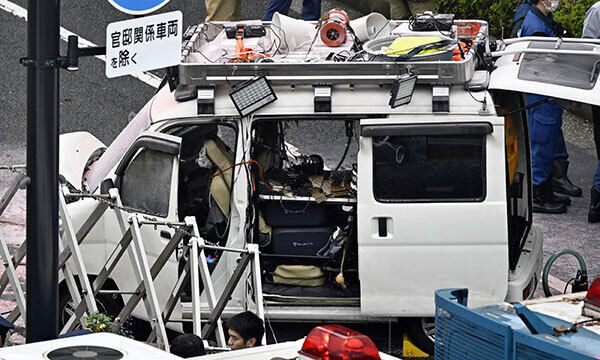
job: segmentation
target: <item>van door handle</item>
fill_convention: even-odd
[[[379,217],[381,218],[378,218],[378,233],[379,237],[386,237],[388,236],[387,223],[387,218],[383,217]]]
[[[160,232],[160,236],[165,239],[169,239],[169,241],[172,237],[171,233],[170,232],[165,230],[161,230]]]

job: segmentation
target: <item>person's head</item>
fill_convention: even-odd
[[[233,350],[248,348],[260,345],[264,332],[264,328],[263,321],[256,315],[250,311],[246,311],[235,315],[228,320],[226,324],[228,331],[229,338],[228,341],[228,346]]]
[[[206,353],[202,339],[198,336],[193,334],[183,334],[176,337],[173,341],[170,348],[171,353],[175,355],[179,356],[183,358],[190,358],[192,357],[206,355]]]
[[[531,2],[535,5],[546,15],[555,11],[556,11],[559,5],[559,0],[531,0]]]

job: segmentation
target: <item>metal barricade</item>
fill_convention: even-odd
[[[258,245],[248,244],[246,249],[227,248],[206,243],[200,235],[195,217],[186,217],[183,223],[168,222],[141,215],[123,206],[117,189],[110,189],[107,194],[71,193],[65,183],[59,187],[60,251],[58,265],[73,301],[74,311],[61,330],[61,334],[75,330],[79,324],[85,326],[84,317],[97,311],[95,296],[102,293],[131,295],[118,315],[123,319],[129,317],[138,304],[143,301],[148,317],[151,321],[152,331],[148,338],[149,342],[157,341],[158,346],[168,351],[169,347],[165,324],[172,322],[184,322],[188,319],[170,319],[187,283],[191,281],[192,297],[192,332],[204,338],[214,333],[218,348],[224,348],[226,343],[221,316],[233,292],[241,280],[248,266],[251,272],[257,315],[264,320],[264,308]],[[114,210],[122,236],[98,274],[91,277],[86,268],[80,246],[96,224],[109,209]],[[6,269],[0,278],[0,294],[10,285],[14,292],[17,304],[8,317],[11,322],[26,314],[26,299],[15,270],[26,255],[26,239],[12,257],[5,242],[0,233],[0,253]],[[222,294],[217,298],[206,258],[205,250],[240,253],[240,259]],[[164,307],[160,306],[154,281],[172,255],[183,244],[183,256],[187,261]],[[140,227],[165,225],[177,229],[152,265],[148,261]],[[139,285],[134,289],[108,290],[102,289],[126,252],[134,265],[135,282]],[[68,211],[67,200],[77,200],[89,197],[97,201],[97,205],[77,230]],[[25,189],[30,179],[21,173],[13,181],[0,201],[0,216],[19,189]],[[203,327],[201,316],[201,298],[200,283],[202,283],[210,313]]]

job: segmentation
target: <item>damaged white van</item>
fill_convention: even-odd
[[[347,44],[333,49],[320,39],[282,52],[282,34],[269,23],[261,24],[267,31],[252,39],[256,58],[242,58],[235,53],[235,39],[228,39],[224,24],[201,24],[187,31],[183,57],[174,86],[163,86],[108,148],[88,133],[61,134],[61,173],[73,188],[94,193],[117,187],[125,207],[145,216],[175,222],[193,215],[205,241],[242,250],[249,243],[259,244],[265,314],[269,321],[360,322],[406,321],[414,341],[425,350],[432,352],[434,290],[442,288],[469,288],[471,306],[526,299],[533,294],[541,272],[543,235],[532,225],[530,157],[526,109],[521,91],[532,83],[551,96],[598,103],[596,79],[585,87],[524,76],[534,56],[527,51],[547,43],[548,39],[524,39],[500,45],[498,56],[490,57],[486,22],[455,20],[452,29],[459,33],[424,43],[441,42],[430,52],[386,53],[384,48],[401,36],[411,38],[404,22],[389,22],[383,35],[354,47],[359,38],[348,37]],[[97,274],[122,236],[114,213],[106,212],[80,246],[88,273]],[[223,291],[239,256],[209,250],[207,254],[216,294]],[[162,225],[141,228],[144,244],[149,260],[156,258],[175,231]],[[174,254],[155,280],[159,302],[164,305],[177,279],[181,260]],[[224,312],[225,318],[253,306],[254,291],[247,281],[240,281]],[[122,260],[105,286],[114,290],[130,290],[138,285],[130,274],[133,264]],[[577,51],[597,52],[598,44],[564,40],[565,54],[552,54],[551,66],[559,66]],[[96,200],[83,199],[67,205],[74,223],[79,227],[94,208]],[[101,310],[115,314],[129,295],[100,295]],[[63,321],[72,306],[67,288],[60,290]],[[172,316],[182,318],[189,309],[185,296]],[[217,42],[222,52],[212,59],[208,48]],[[145,308],[138,305],[133,315],[147,320]],[[594,61],[582,61],[581,67],[595,68]],[[182,331],[179,323],[168,323],[171,328]]]

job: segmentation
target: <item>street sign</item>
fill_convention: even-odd
[[[114,7],[123,12],[128,14],[137,15],[141,15],[150,13],[158,9],[167,4],[171,0],[108,0]]]
[[[111,78],[177,65],[180,63],[183,26],[181,10],[167,13],[111,23],[107,26],[106,37],[106,77]]]

